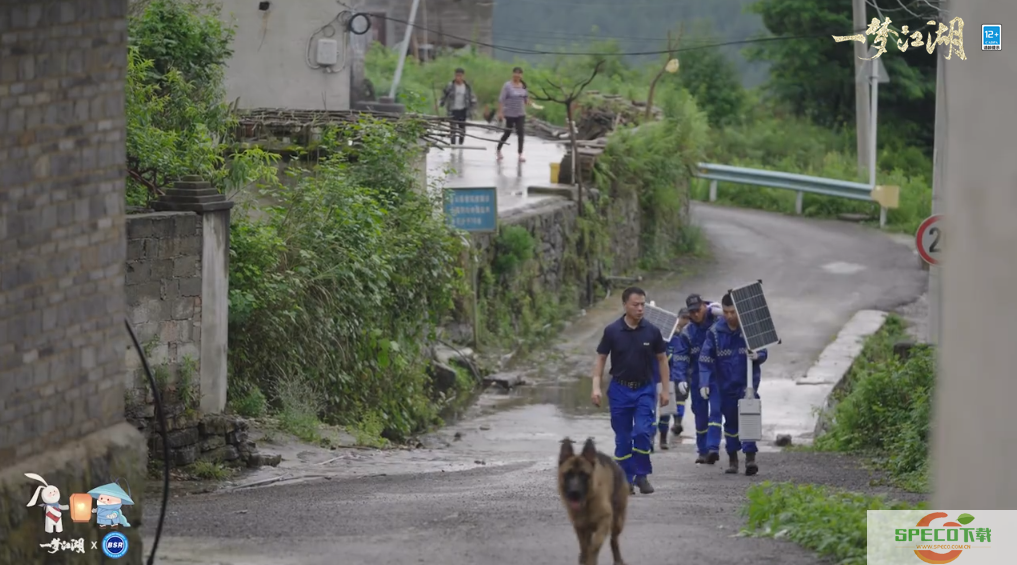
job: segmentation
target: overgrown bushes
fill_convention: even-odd
[[[743,511],[748,520],[744,533],[752,536],[785,538],[817,552],[820,556],[831,559],[839,565],[862,565],[866,563],[867,540],[866,511],[871,510],[906,510],[925,507],[924,503],[916,507],[902,502],[892,502],[883,498],[841,491],[817,485],[784,483],[773,484],[768,481],[749,488],[747,492],[748,503]]]
[[[128,35],[129,41],[126,86],[126,151],[128,160],[126,193],[128,204],[144,207],[163,189],[182,176],[192,174],[200,175],[222,191],[233,192],[255,182],[266,182],[276,179],[275,156],[256,148],[237,151],[232,144],[236,119],[226,101],[223,83],[225,65],[232,54],[231,43],[234,30],[219,20],[219,7],[200,0],[151,0],[133,10],[129,20]]]
[[[277,398],[283,388],[292,392],[291,380],[301,381],[304,393],[288,396],[316,399],[305,411],[337,424],[357,423],[373,417],[381,421],[388,436],[401,437],[435,422],[437,410],[427,374],[429,333],[450,313],[454,294],[462,289],[461,241],[434,212],[438,204],[415,188],[416,177],[411,165],[422,125],[407,120],[395,124],[365,120],[346,129],[327,132],[321,144],[330,154],[296,183],[263,191],[274,206],[262,207],[268,217],[258,221],[238,213],[231,232],[230,391],[232,398],[245,399],[255,388]]]
[[[603,155],[598,159],[595,171],[597,183],[603,193],[612,198],[635,196],[640,202],[642,229],[640,245],[642,267],[651,269],[668,266],[677,254],[688,251],[683,244],[690,229],[686,215],[689,191],[695,164],[701,161],[709,140],[709,128],[707,116],[699,110],[694,99],[685,90],[671,90],[665,92],[661,100],[665,115],[663,121],[644,124],[633,130],[623,130],[612,136]]]
[[[928,446],[932,395],[935,383],[935,350],[926,345],[914,346],[904,361],[894,355],[893,347],[904,335],[904,323],[892,314],[882,330],[867,340],[862,354],[852,367],[843,386],[835,395],[836,407],[828,417],[828,431],[815,440],[814,450],[856,452],[872,456],[876,464],[887,471],[892,481],[903,488],[918,492],[928,492],[929,457]]]

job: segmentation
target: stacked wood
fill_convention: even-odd
[[[237,138],[248,144],[258,145],[270,150],[276,150],[294,146],[307,147],[319,141],[324,127],[355,123],[365,117],[395,121],[402,120],[415,120],[424,122],[427,128],[420,139],[436,146],[448,146],[452,118],[410,114],[392,114],[380,112],[350,111],[289,110],[274,108],[261,108],[250,110],[240,110],[236,112],[238,120]],[[505,130],[496,125],[470,123],[472,129],[485,131],[497,136]],[[496,139],[466,133],[466,137],[495,141]]]

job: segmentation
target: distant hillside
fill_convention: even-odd
[[[743,7],[752,4],[754,0],[570,0],[494,0],[494,45],[516,48],[585,51],[583,44],[607,38],[616,39],[623,52],[655,51],[665,48],[668,30],[677,30],[680,23],[684,22],[687,38],[693,33],[713,32],[719,42],[744,40],[768,33],[758,15],[743,13]],[[745,86],[754,86],[766,79],[766,65],[746,62],[740,53],[742,46],[731,46],[720,49],[735,62]],[[510,59],[521,56],[496,50],[496,57]],[[633,62],[643,62],[654,57],[635,57]],[[689,38],[685,46],[704,41]]]

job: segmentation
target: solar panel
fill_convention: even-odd
[[[780,343],[763,291],[761,280],[730,291],[748,348],[753,351],[757,351],[766,347]]]
[[[644,308],[644,319],[649,323],[659,329],[665,342],[669,341],[673,335],[678,322],[678,314],[665,310],[653,305],[646,304]]]

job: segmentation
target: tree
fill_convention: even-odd
[[[237,122],[229,103],[225,102],[224,70],[231,53],[232,29],[221,22],[218,12],[197,1],[150,0],[129,21],[128,69],[126,78],[127,158],[127,197],[130,204],[145,205],[183,175],[198,174],[223,191],[241,188],[252,182],[276,179],[277,171],[272,163],[277,157],[257,148],[235,152],[233,135]]]
[[[831,35],[852,35],[853,29],[851,0],[760,0],[748,8],[762,16],[764,25],[774,36],[787,37],[815,34],[815,38],[791,39],[761,43],[745,50],[751,60],[771,62],[771,77],[767,85],[771,94],[788,105],[796,114],[810,118],[817,124],[832,127],[849,125],[854,123],[854,86],[855,72],[853,50],[849,44],[833,42]],[[918,145],[931,152],[934,124],[936,58],[920,48],[902,52],[895,46],[888,45],[888,51],[881,56],[892,82],[879,88],[881,130],[887,131],[879,137],[884,143]],[[905,24],[912,30],[932,31],[923,19],[914,18],[903,12],[892,12],[890,26],[898,30]]]
[[[676,39],[672,41],[671,31],[668,32],[667,47],[667,53],[665,62],[651,81],[648,93],[644,119],[648,120],[652,117],[654,98],[655,92],[658,81],[662,78],[665,73],[677,73],[679,65],[676,55],[676,51],[681,42],[681,39],[684,32],[684,26],[679,31]]]
[[[605,61],[601,60],[596,63],[588,78],[568,89],[564,86],[556,83],[549,78],[543,79],[547,86],[539,86],[544,96],[532,96],[537,100],[559,103],[565,106],[570,140],[573,172],[573,178],[577,185],[578,197],[578,210],[581,217],[584,209],[583,189],[581,175],[578,170],[577,143],[573,117],[573,104],[581,96],[583,91],[596,77]],[[548,85],[553,91],[557,91],[557,96],[549,93],[547,89]]]

